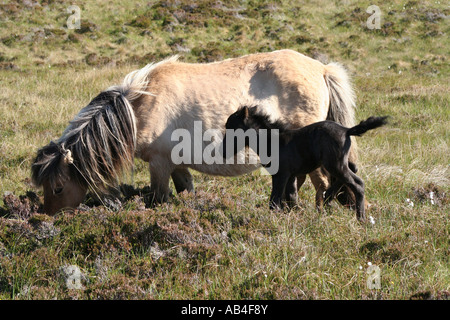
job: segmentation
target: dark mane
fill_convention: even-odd
[[[83,109],[79,113],[66,129],[60,139],[40,149],[32,166],[32,180],[36,186],[41,186],[45,180],[49,181],[53,186],[57,183],[64,183],[68,178],[75,179],[81,184],[88,188],[103,189],[111,185],[115,185],[121,174],[133,164],[136,141],[136,132],[134,114],[129,103],[122,93],[116,90],[108,90],[101,93],[96,97]],[[60,164],[69,150],[74,164],[66,167]]]
[[[279,120],[274,121],[276,122],[271,121],[269,115],[261,113],[258,112],[257,107],[251,107],[247,110],[249,110],[249,115],[247,124],[251,127],[255,129],[266,129],[270,130],[274,129],[278,129],[280,133],[282,133],[290,131],[291,130],[287,128],[285,124],[284,124]]]
[[[256,106],[248,108],[249,114],[248,112],[247,124],[248,126],[257,130],[260,129],[274,130],[278,130],[278,133],[281,140],[280,141],[285,144],[289,142],[292,138],[295,130],[289,129],[286,124],[279,120],[273,121],[270,120],[270,116],[266,114],[259,113]]]

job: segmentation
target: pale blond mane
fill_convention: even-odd
[[[149,76],[153,70],[164,64],[177,61],[180,55],[175,55],[161,61],[157,63],[149,63],[144,67],[140,69],[135,70],[126,75],[122,83],[122,84],[110,87],[105,91],[119,91],[126,97],[128,101],[132,102],[138,98],[142,95],[154,95],[154,94],[145,90],[148,85],[150,80]]]

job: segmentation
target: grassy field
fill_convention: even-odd
[[[379,29],[369,29],[367,25],[369,1],[197,1],[102,1],[14,1],[0,1],[0,194],[6,196],[0,202],[0,299],[402,299],[448,299],[450,295],[449,197],[450,185],[449,161],[450,121],[449,7],[442,1],[393,1],[389,4],[379,4],[381,19]],[[196,194],[175,194],[167,204],[147,209],[143,197],[136,195],[109,209],[102,206],[84,206],[75,212],[50,217],[34,212],[40,201],[31,198],[32,193],[43,194],[30,185],[30,167],[38,148],[59,137],[73,116],[102,90],[121,81],[127,73],[148,63],[178,53],[182,61],[205,62],[283,48],[293,49],[325,62],[336,61],[343,63],[352,76],[357,97],[357,121],[372,115],[391,115],[390,125],[359,138],[360,157],[359,174],[365,182],[371,223],[358,224],[354,213],[336,204],[327,212],[320,214],[314,209],[314,190],[309,180],[299,192],[300,205],[288,212],[269,212],[270,177],[256,173],[233,178],[215,177],[194,173]],[[133,185],[143,191],[150,181],[146,164],[137,159]],[[66,10],[72,4],[78,5],[81,21],[80,29],[66,29],[71,13]],[[378,269],[381,287],[374,286],[369,273]],[[68,266],[76,266],[78,274],[69,276]]]

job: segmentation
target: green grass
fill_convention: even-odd
[[[367,198],[372,205],[367,213],[376,223],[360,225],[351,211],[335,204],[324,214],[314,209],[314,190],[309,180],[299,192],[300,205],[289,212],[269,212],[270,177],[255,173],[235,178],[213,177],[195,173],[196,194],[174,195],[166,205],[144,209],[140,199],[129,200],[117,211],[101,207],[50,217],[38,214],[22,219],[12,215],[4,201],[0,205],[0,299],[393,299],[426,298],[448,299],[450,289],[449,254],[449,137],[450,117],[448,85],[449,81],[448,8],[437,1],[398,1],[380,6],[382,14],[381,30],[369,30],[366,26],[368,1],[319,1],[300,3],[289,1],[233,1],[229,2],[201,1],[194,5],[189,1],[128,1],[125,7],[121,1],[110,1],[100,9],[95,2],[77,1],[81,10],[82,30],[66,30],[69,1],[29,1],[38,5],[29,8],[20,1],[10,1],[0,7],[0,193],[11,191],[18,197],[33,189],[30,183],[30,166],[38,148],[59,137],[73,116],[102,90],[121,81],[127,73],[148,63],[179,53],[182,61],[203,62],[239,56],[243,54],[289,48],[319,59],[342,62],[351,72],[357,96],[357,121],[372,115],[391,115],[391,124],[357,139],[360,152],[359,174],[365,182]],[[76,264],[83,274],[82,289],[67,289],[61,267]],[[150,180],[146,163],[136,159],[134,185],[142,189]],[[369,263],[380,267],[381,289],[370,289],[367,285]],[[434,192],[433,204],[429,192]]]

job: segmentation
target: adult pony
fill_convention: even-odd
[[[209,163],[194,161],[175,164],[171,157],[172,150],[178,142],[171,139],[175,129],[182,129],[194,136],[195,121],[201,121],[203,132],[210,129],[224,130],[226,119],[242,105],[259,105],[264,113],[285,124],[289,128],[298,128],[323,120],[333,120],[347,127],[354,126],[354,95],[345,69],[335,62],[325,65],[318,61],[291,50],[281,50],[269,53],[259,53],[207,64],[190,64],[177,61],[176,56],[154,64],[150,64],[127,75],[121,85],[111,87],[101,93],[79,112],[58,140],[40,149],[32,166],[32,180],[36,186],[44,186],[44,211],[51,215],[64,208],[75,208],[82,202],[88,189],[100,194],[106,191],[107,187],[116,185],[124,173],[131,168],[135,155],[150,163],[151,189],[157,202],[167,201],[169,194],[169,180],[171,176],[178,193],[184,190],[193,191],[192,177],[187,168],[214,175],[231,176],[244,174],[256,169],[258,165]],[[319,169],[309,175],[317,191],[316,200],[319,206],[329,183],[326,174]],[[353,143],[349,159],[356,164],[356,144]],[[297,188],[305,181],[305,175],[297,177]],[[202,140],[203,148],[212,142]],[[289,188],[296,189],[295,182]]]

